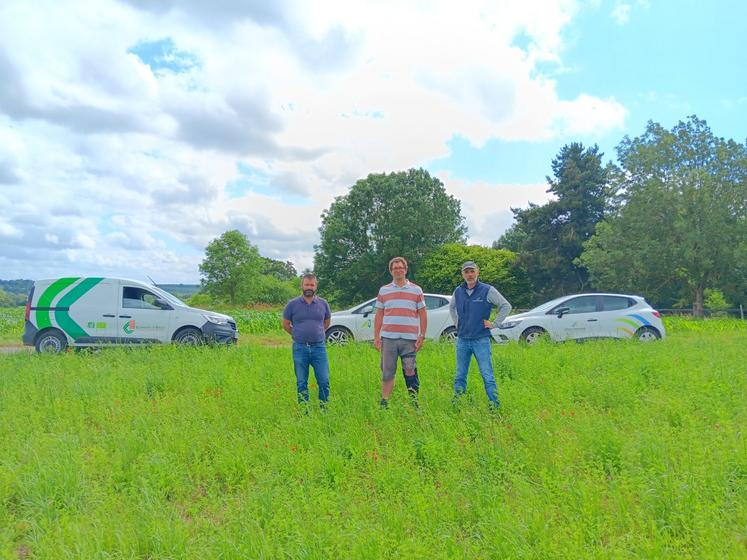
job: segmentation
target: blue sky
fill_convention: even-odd
[[[125,0],[6,1],[0,4],[0,244],[0,278],[34,278],[72,274],[151,276],[159,282],[197,282],[206,244],[225,231],[239,228],[266,257],[292,261],[299,270],[312,266],[322,211],[365,175],[423,166],[442,180],[448,192],[460,199],[472,243],[489,244],[511,225],[511,208],[546,202],[551,161],[566,142],[597,143],[610,161],[623,135],[640,136],[651,119],[669,128],[693,113],[706,120],[715,134],[743,142],[747,134],[747,87],[744,40],[747,3],[637,0],[526,0],[522,2],[393,2],[285,0],[271,3]]]
[[[743,142],[747,139],[747,52],[744,45],[745,22],[747,18],[747,2],[700,2],[684,0],[631,5],[628,20],[620,22],[608,14],[615,4],[606,2],[584,8],[563,31],[564,43],[562,66],[554,63],[544,65],[545,71],[557,81],[557,91],[562,98],[573,98],[584,93],[602,97],[614,96],[627,110],[624,128],[603,134],[571,135],[558,137],[548,141],[510,141],[492,140],[477,148],[458,135],[449,141],[451,156],[424,163],[432,171],[449,170],[462,179],[522,183],[541,182],[551,173],[550,162],[566,142],[579,141],[587,145],[599,144],[607,160],[616,160],[615,148],[625,133],[632,137],[643,133],[649,119],[669,128],[693,113],[706,120],[715,134]],[[526,40],[520,36],[519,44],[526,45]]]

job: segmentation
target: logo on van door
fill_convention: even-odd
[[[123,324],[123,331],[127,334],[132,334],[134,331],[136,326],[135,321],[136,320],[132,319],[131,320]]]

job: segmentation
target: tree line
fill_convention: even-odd
[[[319,291],[340,308],[369,298],[390,278],[386,266],[391,256],[402,255],[410,262],[409,277],[431,292],[450,293],[460,280],[459,265],[467,259],[479,263],[483,280],[497,286],[516,307],[526,307],[563,295],[585,291],[610,291],[643,294],[653,305],[690,307],[701,316],[708,300],[735,305],[747,303],[747,144],[716,137],[705,122],[692,115],[669,130],[651,121],[642,135],[635,138],[624,137],[617,147],[617,163],[604,163],[598,147],[574,143],[565,145],[551,163],[552,175],[547,177],[548,191],[555,198],[543,205],[530,204],[528,208],[512,208],[515,223],[489,247],[466,245],[467,224],[461,213],[461,202],[447,193],[442,182],[422,169],[370,175],[356,182],[345,195],[337,197],[321,216],[320,241],[315,247],[314,269],[319,277]],[[281,303],[298,292],[296,272],[291,264],[264,258],[245,236],[234,229],[209,244],[200,270],[205,294],[232,303]]]

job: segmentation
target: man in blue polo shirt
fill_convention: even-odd
[[[450,302],[450,312],[457,329],[456,360],[456,373],[454,383],[455,400],[466,392],[468,371],[472,355],[474,355],[480,372],[491,409],[496,410],[499,406],[498,392],[492,365],[491,340],[490,330],[501,324],[512,308],[508,301],[492,286],[478,281],[479,269],[473,261],[467,261],[462,266],[461,271],[465,282],[456,287]],[[489,320],[493,306],[498,308],[498,313],[493,324]]]
[[[305,273],[302,278],[302,295],[289,301],[284,309],[283,318],[283,329],[291,335],[293,340],[293,356],[297,387],[298,402],[305,405],[309,400],[308,382],[309,366],[313,367],[318,387],[320,407],[325,409],[329,396],[329,364],[326,350],[325,333],[330,323],[331,313],[328,303],[323,299],[316,296],[317,280],[315,273]]]

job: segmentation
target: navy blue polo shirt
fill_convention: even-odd
[[[325,338],[324,321],[331,318],[331,313],[330,308],[326,300],[315,296],[311,303],[307,303],[303,295],[293,299],[288,302],[283,313],[283,318],[291,322],[293,327],[292,332],[292,338],[294,342],[305,344],[324,342]]]

